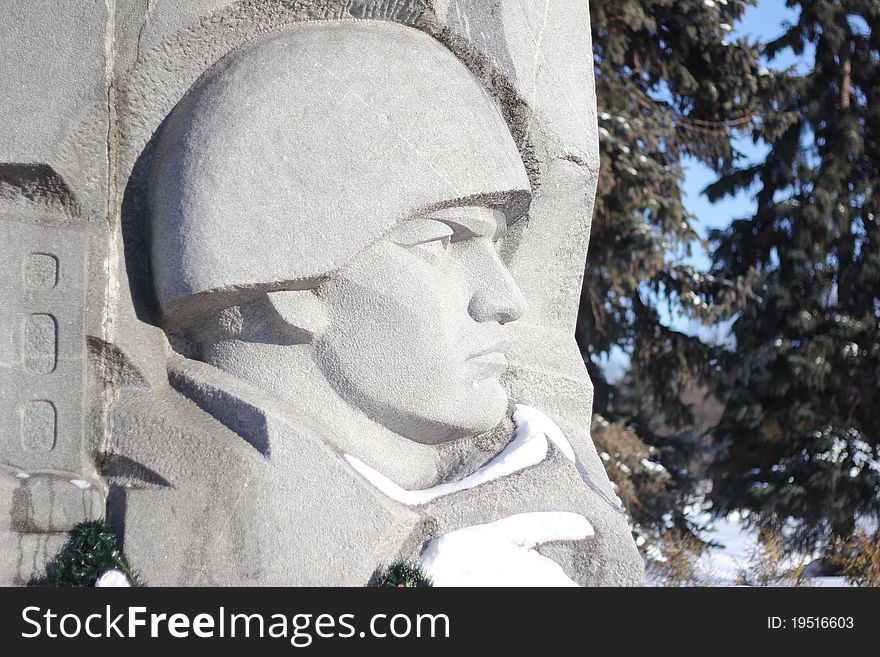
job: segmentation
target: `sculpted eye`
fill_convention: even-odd
[[[452,228],[441,222],[430,219],[416,219],[404,222],[392,230],[388,237],[393,242],[412,251],[429,262],[433,263],[446,256],[450,242],[454,232]]]
[[[430,241],[414,245],[410,249],[430,262],[433,263],[446,256],[448,251],[450,240],[449,235]]]

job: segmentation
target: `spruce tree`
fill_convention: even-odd
[[[610,421],[627,420],[644,442],[664,447],[661,456],[684,494],[694,482],[685,469],[694,440],[686,431],[692,419],[682,393],[713,373],[713,353],[698,339],[662,322],[662,309],[714,323],[748,288],[748,276],[726,279],[708,275],[682,263],[699,237],[682,201],[683,158],[690,155],[718,170],[730,166],[736,158],[730,139],[739,131],[748,132],[756,120],[754,99],[761,85],[757,49],[730,36],[750,0],[596,0],[590,2],[599,116],[601,167],[576,336],[595,387],[594,411]],[[599,363],[616,347],[622,349],[630,359],[628,381],[637,382],[639,388],[608,382]],[[672,439],[654,433],[658,416],[667,426],[685,429]]]
[[[789,531],[791,547],[827,546],[851,533],[858,517],[880,513],[880,199],[874,190],[880,180],[880,3],[875,0],[788,0],[787,5],[800,11],[798,20],[764,50],[769,58],[788,48],[798,55],[814,51],[807,73],[772,74],[765,89],[767,110],[754,136],[770,143],[766,160],[756,165],[732,169],[708,190],[712,198],[750,187],[758,190],[755,216],[733,222],[727,230],[715,234],[715,275],[728,278],[744,275],[750,268],[759,271],[759,285],[740,308],[733,330],[737,347],[722,359],[720,393],[726,408],[715,434],[722,446],[712,470],[714,500],[717,510],[749,509],[755,525]]]

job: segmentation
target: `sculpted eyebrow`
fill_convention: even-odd
[[[503,235],[506,225],[501,213],[483,208],[461,207],[453,207],[437,211],[431,214],[430,218],[460,229],[464,229],[469,235],[487,236],[497,239]]]
[[[403,246],[410,246],[453,236],[453,228],[440,221],[428,218],[405,222],[399,225],[392,230],[389,236],[392,241]]]

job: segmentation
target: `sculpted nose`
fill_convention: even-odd
[[[474,292],[469,304],[468,310],[473,319],[479,322],[495,321],[504,324],[517,320],[525,313],[526,301],[520,289],[495,250],[494,246],[487,240],[487,257],[481,258],[486,265],[479,268],[474,277]]]

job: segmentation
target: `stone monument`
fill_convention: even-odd
[[[597,134],[587,4],[580,2],[423,0],[375,1],[148,0],[21,2],[0,6],[3,57],[0,61],[8,129],[0,138],[0,289],[6,310],[0,318],[0,410],[4,417],[0,456],[2,583],[24,584],[41,571],[77,522],[106,516],[146,581],[156,585],[367,585],[394,558],[418,560],[438,585],[630,585],[642,582],[642,564],[621,508],[588,435],[592,390],[573,337],[598,165]]]

